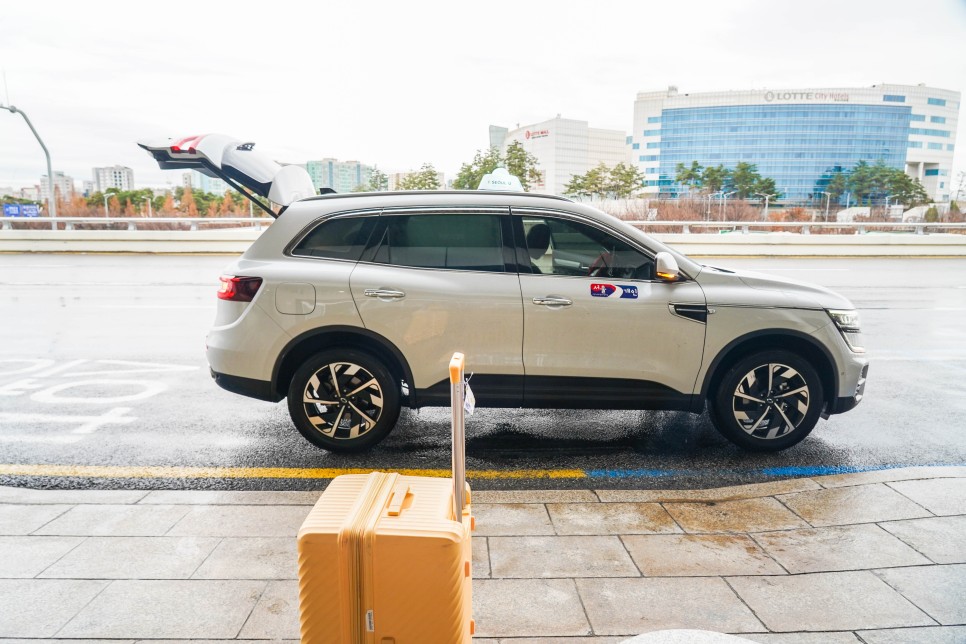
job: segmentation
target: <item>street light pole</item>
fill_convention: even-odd
[[[111,196],[113,196],[113,193],[104,193],[102,196],[104,200],[105,217],[109,217],[110,215],[108,207],[108,201]]]
[[[825,212],[825,222],[828,222],[830,201],[831,194],[823,191],[822,194],[826,195],[827,199],[826,207]]]
[[[149,197],[143,197],[142,199],[147,203],[148,213],[148,218],[152,217],[152,213],[151,198]]]
[[[773,194],[767,194],[757,193],[752,196],[757,196],[765,198],[765,206],[762,218],[763,221],[766,221],[768,218],[768,211],[769,201],[770,197],[777,196]]]
[[[722,200],[720,212],[719,217],[721,221],[724,221],[724,217],[726,206],[726,202],[729,195],[736,194],[736,191],[726,193],[722,192]]]
[[[12,113],[19,113],[24,119],[40,145],[45,155],[48,173],[48,186],[49,190],[48,197],[48,209],[52,218],[56,218],[56,198],[54,186],[54,180],[50,155],[48,149],[25,113],[14,106],[7,106],[0,104],[0,109],[6,109]],[[51,225],[53,230],[57,229],[57,223],[52,221]]]
[[[707,196],[707,200],[706,217],[706,221],[711,219],[710,218],[710,214],[711,202],[712,198],[715,193],[709,193]]]

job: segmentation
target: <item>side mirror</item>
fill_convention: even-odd
[[[658,278],[663,281],[672,282],[677,280],[679,272],[679,268],[675,259],[670,253],[661,251],[656,256],[656,274]]]

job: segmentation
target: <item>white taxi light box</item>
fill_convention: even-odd
[[[493,172],[484,176],[478,188],[479,190],[502,191],[513,191],[524,192],[523,188],[519,179],[504,168],[496,168]]]

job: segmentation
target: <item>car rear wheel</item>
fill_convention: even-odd
[[[723,376],[711,401],[711,417],[717,429],[732,442],[747,449],[759,451],[778,451],[792,446],[804,439],[812,430],[820,417],[824,401],[822,384],[818,373],[808,361],[794,353],[771,349],[748,356],[735,363]]]
[[[299,432],[316,446],[333,452],[356,452],[368,449],[383,439],[395,425],[400,411],[400,394],[398,384],[384,364],[367,353],[350,350],[328,350],[320,353],[307,360],[294,374],[288,393],[288,405],[291,417]]]

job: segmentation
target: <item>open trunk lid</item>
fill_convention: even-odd
[[[221,178],[274,217],[278,216],[240,186],[285,208],[298,200],[314,195],[315,190],[310,177],[305,169],[296,165],[282,165],[254,148],[255,143],[243,141],[223,134],[205,134],[174,139],[139,141],[138,145],[154,157],[161,169],[192,169],[213,177]]]

